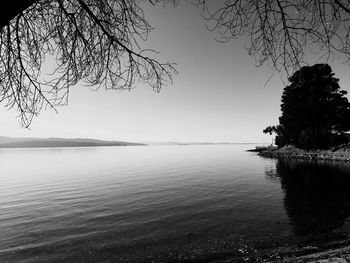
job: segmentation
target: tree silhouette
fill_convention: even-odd
[[[27,127],[42,108],[48,106],[52,107],[66,103],[70,86],[82,81],[89,85],[95,85],[109,89],[132,89],[138,81],[145,82],[158,92],[171,78],[175,72],[172,64],[160,62],[151,55],[152,51],[142,49],[139,44],[146,39],[151,27],[145,18],[143,10],[144,4],[169,3],[176,3],[180,0],[54,0],[50,1],[40,0],[9,1],[0,13],[0,102],[5,101],[5,106],[19,110],[22,124]],[[277,71],[293,72],[306,64],[305,57],[306,50],[314,51],[323,62],[344,54],[344,59],[350,64],[350,2],[343,0],[310,1],[306,0],[263,0],[259,1],[241,0],[212,1],[206,0],[191,0],[203,8],[203,15],[210,30],[218,30],[221,35],[220,41],[226,41],[239,36],[245,36],[247,40],[247,49],[250,55],[255,57],[259,65],[267,64]],[[58,59],[52,77],[44,79],[43,63],[48,54]],[[217,2],[224,4],[217,8]]]
[[[161,63],[153,57],[155,51],[141,48],[140,43],[146,39],[151,29],[137,0],[103,0],[99,1],[91,0],[69,0],[41,1],[20,1],[17,7],[13,4],[8,9],[8,15],[0,20],[0,79],[0,101],[10,108],[18,109],[22,125],[28,127],[32,121],[33,116],[37,115],[43,108],[66,104],[70,87],[81,81],[85,84],[98,88],[115,89],[119,90],[132,89],[136,83],[144,83],[153,88],[157,92],[172,79],[172,74],[176,73],[171,63]],[[51,56],[58,62],[50,72],[44,63],[45,59]]]
[[[204,6],[205,16],[211,30],[218,30],[221,34],[220,41],[226,41],[241,36],[245,36],[247,40],[247,49],[250,55],[254,55],[259,65],[266,63],[275,70],[279,71],[294,72],[307,63],[304,59],[307,50],[312,50],[321,62],[331,60],[338,55],[343,55],[346,62],[350,63],[350,1],[344,0],[327,0],[323,1],[317,0],[263,0],[259,1],[239,0],[226,0],[221,8],[211,5],[212,1],[198,0]]]
[[[316,64],[316,65],[303,67],[292,75],[288,80],[292,83],[285,87],[282,96],[282,101],[281,108],[282,114],[279,120],[279,126],[268,127],[263,131],[267,133],[277,132],[276,143],[279,147],[290,144],[307,149],[314,148],[327,148],[345,142],[346,139],[342,137],[342,133],[350,129],[350,104],[345,96],[346,91],[340,90],[338,79],[334,78],[331,68],[328,64]]]

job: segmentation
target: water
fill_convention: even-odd
[[[203,145],[199,146],[150,146],[83,148],[0,149],[0,262],[204,262],[247,257],[254,254],[265,253],[281,247],[303,246],[315,243],[325,243],[347,238],[350,231],[349,210],[350,200],[350,169],[347,165],[293,161],[279,161],[260,157],[245,151],[250,145]]]

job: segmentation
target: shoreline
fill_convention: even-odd
[[[271,147],[262,147],[255,150],[250,150],[257,152],[261,156],[269,158],[295,159],[315,161],[327,161],[346,162],[350,162],[350,144],[346,144],[344,145],[338,146],[328,150],[321,150],[317,149],[313,150],[303,150],[295,147],[291,145],[285,146],[281,148]]]
[[[298,257],[285,258],[285,259],[278,261],[274,260],[269,262],[276,262],[293,263],[291,262],[300,263],[304,262],[313,263],[344,263],[349,262],[350,258],[350,247],[349,245],[344,247],[320,252],[313,253],[311,254]]]
[[[341,241],[336,242],[332,242],[328,244],[315,244],[315,243],[307,245],[306,244],[302,245],[282,246],[269,250],[256,252],[251,254],[249,253],[229,259],[210,261],[208,262],[223,263],[248,262],[249,263],[265,262],[270,263],[345,263],[350,261],[350,239],[346,239]]]
[[[350,261],[350,248],[349,239],[347,241],[334,245],[329,248],[321,248],[310,246],[310,250],[293,254],[293,252],[289,253],[290,254],[285,256],[281,255],[274,256],[263,262],[288,263],[345,263]]]

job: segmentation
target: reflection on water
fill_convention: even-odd
[[[350,233],[349,208],[349,167],[290,161],[286,162],[263,158],[246,151],[247,145],[171,146],[41,149],[0,149],[0,262],[24,262],[28,263],[53,262],[207,262],[236,259],[238,263],[252,253],[265,253],[281,246],[298,246],[305,241],[322,233]]]
[[[278,160],[276,163],[276,169],[266,171],[267,177],[271,179],[277,179],[281,182],[281,186],[285,195],[283,200],[286,211],[292,223],[295,234],[299,236],[306,236],[331,233],[333,231],[342,227],[349,216],[350,200],[350,166],[345,164],[320,163],[291,160]]]

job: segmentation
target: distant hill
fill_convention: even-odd
[[[108,141],[92,139],[82,138],[67,139],[63,138],[16,138],[0,136],[0,148],[30,148],[53,147],[87,147],[110,146],[141,146],[147,144],[136,143],[117,141]]]
[[[248,143],[244,142],[240,143],[232,142],[184,142],[170,141],[158,142],[146,141],[145,144],[150,145],[182,145],[180,146],[187,145],[233,145],[240,144],[238,145],[244,144],[242,145],[249,144],[260,144],[258,143]]]

